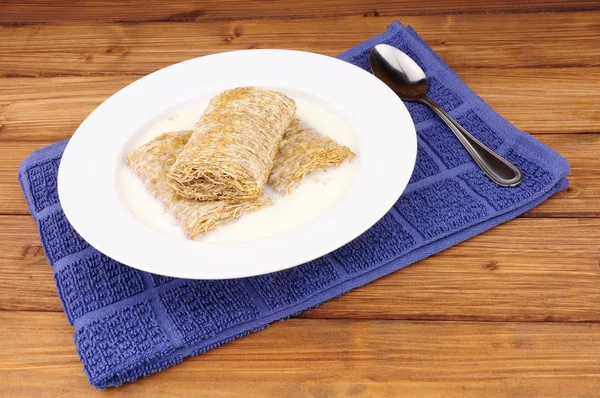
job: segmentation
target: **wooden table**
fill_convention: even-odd
[[[137,396],[351,396],[598,396],[600,389],[600,52],[600,1],[589,0],[536,0],[516,2],[509,0],[440,0],[421,2],[410,0],[326,0],[264,2],[260,0],[181,0],[171,4],[126,0],[114,4],[89,0],[70,5],[65,1],[5,1],[0,5],[0,396],[81,396],[129,394]],[[444,252],[381,279],[311,311],[129,385],[101,393],[89,386],[75,351],[72,334],[56,294],[52,274],[16,179],[19,163],[33,150],[69,137],[89,112],[120,88],[147,73],[181,60],[226,50],[254,48],[291,48],[333,55],[380,32],[395,18],[413,26],[471,87],[507,119],[570,159],[572,170],[570,188],[518,218]]]

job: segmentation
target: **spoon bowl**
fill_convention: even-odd
[[[369,59],[373,74],[385,83],[402,99],[415,101],[426,97],[428,86],[428,81],[425,73],[417,63],[405,53],[389,45],[381,44],[374,47],[370,53]]]

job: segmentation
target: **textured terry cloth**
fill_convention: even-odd
[[[520,186],[513,188],[500,187],[491,182],[477,167],[450,131],[421,104],[406,103],[416,124],[418,133],[418,153],[416,166],[409,186],[390,212],[364,234],[345,246],[317,260],[280,272],[243,279],[212,281],[175,279],[142,272],[126,266],[103,255],[87,244],[74,230],[66,219],[59,203],[56,182],[59,163],[66,143],[62,142],[35,152],[22,163],[19,177],[32,214],[37,223],[45,252],[53,268],[58,292],[69,321],[74,327],[77,350],[91,383],[100,389],[121,384],[158,371],[236,338],[265,327],[271,322],[291,316],[483,232],[536,206],[554,193],[567,187],[568,164],[562,157],[530,136],[520,131],[498,115],[464,85],[458,77],[411,29],[394,22],[386,32],[342,54],[339,58],[368,69],[368,50],[377,43],[388,43],[405,51],[423,67],[431,80],[430,96],[448,110],[471,132],[492,148],[508,158],[523,170],[525,178]]]

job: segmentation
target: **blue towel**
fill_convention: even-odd
[[[19,178],[31,212],[37,224],[46,255],[53,267],[56,286],[66,314],[75,331],[74,338],[78,353],[91,384],[100,389],[125,383],[164,369],[181,361],[186,357],[196,355],[315,306],[467,239],[515,217],[539,204],[553,194],[567,187],[568,162],[555,152],[508,123],[465,86],[459,78],[413,31],[396,21],[383,33],[338,56],[368,71],[368,52],[374,44],[388,43],[405,51],[424,68],[431,82],[429,94],[480,140],[519,166],[525,175],[523,183],[514,189],[496,186],[478,168],[450,131],[422,104],[406,103],[418,130],[418,153],[416,166],[409,186],[390,212],[364,234],[345,246],[321,258],[287,270],[261,276],[242,279],[210,281],[177,279],[146,273],[130,268],[99,253],[77,234],[66,219],[59,202],[56,183],[59,164],[66,142],[61,142],[35,152],[21,164]]]

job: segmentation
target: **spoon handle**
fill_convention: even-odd
[[[460,141],[471,156],[489,178],[499,185],[504,186],[514,186],[519,185],[523,178],[523,174],[517,167],[496,153],[481,142],[470,133],[463,127],[437,103],[426,96],[421,102],[429,106],[446,124]]]

